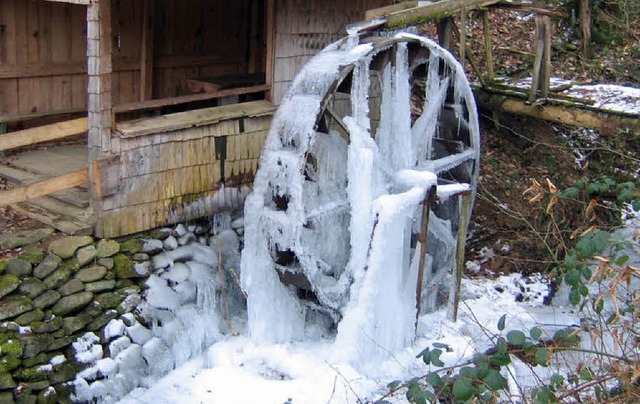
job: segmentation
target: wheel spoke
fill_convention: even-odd
[[[425,161],[416,168],[420,171],[429,171],[437,174],[454,168],[468,161],[477,160],[478,151],[473,149],[469,149],[462,152],[434,160]]]

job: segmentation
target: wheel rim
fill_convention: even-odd
[[[249,294],[250,327],[253,308],[276,300],[275,294],[289,296],[280,308],[301,319],[311,311],[328,314],[334,324],[340,321],[358,270],[367,265],[362,248],[353,249],[353,245],[371,244],[376,220],[355,217],[370,215],[373,201],[381,196],[405,192],[411,187],[397,180],[405,170],[435,173],[438,184],[465,183],[475,190],[478,175],[479,153],[479,133],[475,103],[463,71],[450,54],[431,41],[424,38],[404,34],[391,38],[363,38],[356,47],[352,37],[330,46],[314,58],[297,77],[277,113],[261,161],[261,167],[256,177],[253,194],[247,200],[245,216],[248,227],[242,268],[243,283]],[[457,203],[453,200],[434,207],[435,215],[451,222],[452,231],[457,231]],[[370,158],[368,185],[348,166]],[[273,284],[281,281],[269,295],[259,283]],[[429,280],[434,283],[440,275],[434,269]],[[410,242],[405,248],[414,249],[416,243]],[[369,223],[355,228],[354,223]]]

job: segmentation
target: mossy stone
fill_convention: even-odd
[[[31,393],[33,393],[32,388],[28,387],[24,389],[23,389],[20,395],[15,396],[15,403],[18,404],[37,404],[37,396]]]
[[[15,388],[17,385],[12,376],[10,373],[0,373],[0,389],[3,389],[2,390]]]
[[[28,296],[33,299],[42,294],[46,290],[46,286],[44,284],[39,278],[35,277],[28,277],[30,278],[23,279],[19,287],[19,292]]]
[[[77,365],[70,363],[66,363],[53,371],[49,378],[50,382],[55,385],[56,384],[67,382],[71,380],[75,379],[77,373],[82,370],[83,366]],[[58,392],[58,388],[56,385],[56,389]]]
[[[20,280],[18,276],[11,274],[7,274],[0,276],[0,299],[17,289],[20,285]]]
[[[23,366],[27,368],[30,368],[38,365],[42,365],[48,363],[49,359],[49,355],[43,352],[39,354],[32,358],[26,359],[23,362]]]
[[[116,284],[116,280],[102,280],[104,281],[99,281],[85,284],[85,291],[90,292],[97,293],[106,291],[113,290]]]
[[[31,335],[26,335],[21,338],[23,349],[23,358],[27,359],[35,357],[41,353],[46,351],[49,345],[53,339],[50,335],[46,334],[33,334]]]
[[[62,259],[56,255],[50,254],[42,260],[42,261],[34,270],[34,276],[40,279],[44,279],[45,278],[55,271],[58,266],[62,261]]]
[[[55,317],[49,321],[37,321],[32,323],[31,326],[32,332],[37,334],[48,333],[52,333],[58,330],[62,327],[63,323],[63,318],[59,317]]]
[[[42,249],[34,248],[33,248],[23,252],[23,253],[19,255],[19,258],[25,260],[29,262],[33,265],[36,265],[40,263],[44,258],[45,253]]]
[[[53,313],[58,316],[64,316],[78,311],[87,306],[93,299],[93,294],[89,292],[80,292],[75,294],[63,297],[59,300],[52,309]]]
[[[57,289],[61,296],[66,296],[83,291],[84,289],[84,284],[80,280],[73,278],[75,279],[71,279]]]
[[[69,336],[63,336],[55,338],[50,344],[48,348],[49,351],[57,351],[64,348],[69,346],[78,339],[77,338],[76,336],[71,335]]]
[[[141,277],[135,270],[134,264],[126,255],[122,254],[117,254],[114,258],[114,267],[118,278],[123,279],[127,279]]]
[[[98,242],[97,247],[97,258],[105,258],[110,257],[116,254],[121,251],[121,246],[117,241],[113,240],[102,239]]]
[[[7,404],[15,403],[14,397],[12,391],[6,391],[4,392],[0,392],[0,403]]]
[[[95,265],[90,267],[80,269],[73,278],[75,278],[85,283],[93,282],[98,281],[104,278],[107,273],[107,268],[99,265]]]
[[[49,290],[37,298],[33,302],[35,307],[39,309],[44,309],[52,306],[58,302],[61,298],[60,293],[54,290]]]
[[[12,356],[19,357],[23,354],[23,349],[21,344],[18,339],[10,339],[0,345],[0,352],[4,355],[8,355]]]
[[[5,355],[0,358],[0,373],[5,372],[10,372],[18,368],[22,365],[22,361],[19,357],[10,355]]]
[[[42,310],[37,309],[23,314],[16,318],[14,321],[21,326],[26,326],[33,322],[35,322],[43,320],[45,315]]]
[[[122,295],[116,292],[106,292],[108,293],[103,293],[99,295],[95,296],[95,301],[99,304],[102,309],[112,309],[116,307],[121,303],[123,299]]]
[[[82,267],[91,262],[95,260],[97,256],[97,251],[95,246],[91,244],[81,248],[77,250],[76,255],[76,260],[81,268]]]
[[[30,311],[34,308],[32,299],[27,296],[5,296],[0,302],[0,321],[3,320],[15,317],[26,312]]]
[[[26,260],[19,258],[15,258],[7,260],[7,267],[5,271],[8,274],[12,274],[22,278],[26,277],[31,275],[33,270],[32,263]]]
[[[114,265],[114,261],[113,258],[109,257],[107,258],[100,258],[97,260],[97,264],[105,267],[109,270],[113,269]]]
[[[37,400],[37,404],[55,404],[59,402],[57,393],[54,387],[48,387],[38,392]]]
[[[93,238],[89,236],[69,236],[54,241],[49,244],[49,251],[54,254],[55,254],[64,259],[73,257],[78,248],[83,247],[92,243],[93,243]]]
[[[32,367],[26,368],[16,371],[13,376],[20,381],[31,382],[35,382],[45,380],[49,377],[48,376],[52,369],[50,367],[40,366],[36,366]]]
[[[131,238],[120,243],[120,252],[132,254],[135,254],[142,251],[143,243],[139,238]]]
[[[71,335],[83,329],[91,320],[91,318],[87,316],[73,316],[71,317],[65,317],[63,320],[63,324],[62,328],[67,335]]]
[[[68,268],[59,268],[50,275],[44,279],[44,283],[46,287],[50,289],[54,289],[60,287],[70,279],[72,274],[72,270]]]
[[[8,265],[6,260],[4,259],[0,259],[0,273],[3,273],[6,269]]]
[[[119,315],[115,310],[110,310],[94,319],[91,323],[87,325],[87,331],[97,331],[104,327],[108,322],[114,319]]]

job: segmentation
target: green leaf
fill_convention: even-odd
[[[495,391],[505,388],[507,384],[507,380],[502,376],[498,370],[494,369],[490,369],[486,376],[482,380],[483,382],[490,390]]]
[[[430,365],[431,361],[431,359],[430,348],[427,347],[419,353],[416,357],[417,358],[422,357],[423,362],[427,365]]]
[[[593,380],[594,376],[590,369],[588,368],[582,368],[579,374],[581,379],[585,381],[589,381]]]
[[[597,230],[582,237],[577,243],[575,247],[578,253],[578,257],[583,259],[590,258],[597,254],[601,253],[609,246],[610,234],[601,230]]]
[[[508,347],[506,342],[504,338],[500,337],[502,338],[499,338],[496,344],[496,349],[498,353],[503,354],[507,354],[508,352]]]
[[[427,383],[431,385],[434,389],[438,390],[442,387],[444,383],[442,379],[437,373],[433,372],[427,375],[425,379]]]
[[[499,367],[508,365],[511,362],[509,354],[505,354],[497,353],[490,357],[490,361],[492,365],[497,366]]]
[[[459,373],[462,376],[469,379],[477,379],[478,377],[478,373],[476,368],[471,367],[467,366],[460,369]]]
[[[572,269],[568,271],[567,272],[564,277],[565,283],[570,286],[577,286],[579,283],[581,279],[581,273],[576,269]]]
[[[582,298],[579,287],[573,287],[570,292],[569,298],[570,302],[573,306],[577,306],[580,302]]]
[[[503,331],[505,328],[506,314],[505,314],[501,316],[498,322],[498,323],[497,327],[499,331]]]
[[[580,267],[580,271],[584,279],[589,280],[591,280],[590,279],[592,275],[592,270],[590,266],[585,265]]]
[[[522,331],[516,330],[512,330],[507,333],[507,341],[513,345],[522,346],[526,340],[526,336],[525,335]]]
[[[615,260],[615,264],[619,266],[624,266],[628,261],[629,260],[629,256],[628,255],[624,255],[619,257]]]
[[[477,376],[478,379],[482,379],[487,374],[490,369],[489,364],[486,360],[483,360],[479,362],[475,365]]]
[[[579,193],[579,189],[575,187],[571,187],[557,193],[558,197],[562,199],[576,198],[577,197]]]
[[[548,404],[553,402],[557,402],[557,399],[554,393],[547,387],[541,388],[535,388],[531,396],[535,397],[535,404]]]
[[[555,386],[563,384],[565,380],[564,376],[563,376],[559,374],[553,374],[551,377],[550,381],[552,386]]]
[[[541,366],[546,367],[549,365],[550,361],[550,353],[549,349],[545,348],[538,348],[537,350],[536,348],[535,358],[537,363]]]
[[[459,378],[454,382],[453,387],[453,393],[454,397],[458,400],[465,401],[469,400],[473,395],[474,387],[471,381],[463,378]]]
[[[588,296],[589,292],[589,291],[588,287],[584,285],[580,285],[580,292],[581,296],[585,297]]]
[[[633,192],[631,189],[625,188],[620,191],[617,195],[617,200],[622,203],[631,201],[634,197]]]
[[[426,400],[430,403],[437,403],[438,401],[436,396],[433,392],[429,391],[424,391],[423,393]]]
[[[435,349],[431,351],[430,359],[431,363],[435,366],[442,367],[446,364],[440,360],[440,356],[443,352],[443,351],[439,349]]]
[[[406,395],[407,400],[412,404],[426,404],[427,402],[426,398],[423,391],[419,385],[417,381],[412,381],[409,386]]]
[[[634,211],[640,211],[640,199],[637,199],[633,201],[632,206]]]
[[[530,337],[535,341],[539,340],[542,335],[542,330],[538,327],[533,327],[530,331]]]

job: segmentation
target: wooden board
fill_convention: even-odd
[[[45,176],[33,174],[29,172],[3,165],[0,165],[0,177],[5,178],[10,183],[14,185],[21,186],[33,184],[47,179]],[[63,202],[71,204],[80,208],[87,208],[89,204],[88,192],[75,188],[65,190],[52,193],[48,195]]]
[[[74,187],[87,182],[88,178],[88,172],[85,168],[85,170],[69,173],[58,177],[45,179],[37,182],[2,191],[0,191],[0,206],[6,206],[32,200],[56,192]]]
[[[267,101],[256,101],[244,103],[183,112],[119,123],[116,130],[122,137],[131,137],[171,131],[185,128],[209,125],[225,120],[236,119],[242,117],[248,117],[270,115],[274,112],[275,108],[272,104]]]
[[[15,205],[11,207],[21,213],[33,219],[41,222],[57,229],[63,232],[74,235],[89,235],[93,233],[95,223],[95,219],[89,215],[89,210],[79,210],[71,205],[65,204],[52,198],[46,196],[35,200]]]
[[[73,120],[61,122],[57,123],[6,134],[0,137],[0,151],[26,146],[48,141],[55,140],[67,137],[78,135],[86,132],[88,124],[87,118],[81,118]]]
[[[6,158],[7,162],[16,168],[45,176],[50,178],[74,171],[78,171],[87,168],[87,149],[86,145],[67,145],[65,146],[58,146],[48,149],[39,149],[25,152]]]

